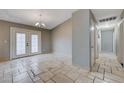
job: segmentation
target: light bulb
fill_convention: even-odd
[[[40,24],[44,27],[46,27],[46,25],[44,23]]]
[[[39,24],[39,22],[35,23],[35,26],[38,26]]]

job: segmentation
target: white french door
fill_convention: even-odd
[[[29,33],[29,49],[30,55],[38,54],[41,53],[41,32],[39,31],[33,31]]]
[[[41,32],[39,31],[34,31],[25,29],[17,28],[12,27],[10,31],[10,54],[11,59],[16,58],[28,56],[36,54],[40,54],[41,52]]]

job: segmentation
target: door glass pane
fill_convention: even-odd
[[[25,33],[16,33],[16,55],[21,55],[26,53],[26,37]]]
[[[31,35],[31,52],[33,53],[38,52],[38,35]]]

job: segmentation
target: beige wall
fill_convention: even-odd
[[[53,52],[55,55],[62,56],[67,56],[71,57],[72,55],[72,19],[70,19],[68,20],[55,28],[55,29],[52,30],[52,46]]]
[[[43,53],[47,53],[50,52],[50,31],[36,28],[36,27],[29,26],[21,24],[14,23],[0,20],[0,61],[8,60],[10,57],[10,27],[16,27],[29,29],[34,30],[40,30],[42,33],[42,44],[43,46],[42,47]]]
[[[42,53],[51,53],[52,52],[52,48],[51,43],[52,45],[52,40],[50,39],[52,39],[51,35],[51,31],[49,30],[43,30],[41,34],[42,42]]]

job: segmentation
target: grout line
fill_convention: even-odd
[[[50,72],[52,74],[54,75],[50,78],[48,79],[50,80],[45,81],[40,78],[44,83],[47,83],[47,81],[51,80],[55,82],[56,84],[56,81],[52,79],[58,74],[53,74],[54,73]]]
[[[29,70],[33,75],[35,78],[35,73],[31,70]]]
[[[110,67],[111,71],[111,75],[112,73],[112,67]]]
[[[48,79],[51,80],[55,83],[57,82],[51,78],[52,79]]]
[[[105,67],[104,69],[103,76],[103,81],[105,77]]]
[[[98,71],[100,67],[100,63],[98,67],[98,68],[96,72],[98,72]]]
[[[12,75],[12,83],[14,83],[13,80],[13,72]]]
[[[75,79],[75,81],[66,75],[62,73],[63,75],[74,82],[76,81]]]
[[[33,83],[35,83],[28,72],[28,71],[26,71],[28,73],[28,76],[29,76]],[[30,70],[29,70],[30,71]]]
[[[93,82],[94,83],[96,78],[97,77],[94,77]]]

